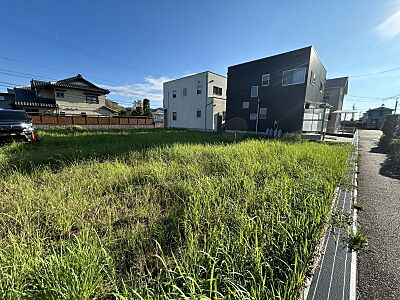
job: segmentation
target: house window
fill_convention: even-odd
[[[267,117],[267,108],[260,108],[259,115],[259,119],[266,119]]]
[[[98,104],[99,103],[98,96],[91,95],[87,95],[86,98],[86,103]]]
[[[310,83],[313,85],[315,85],[316,81],[316,76],[315,72],[311,70]]]
[[[320,84],[320,88],[319,90],[322,94],[324,90],[324,82],[321,81]]]
[[[64,98],[64,92],[57,91],[56,93],[56,97],[63,98]]]
[[[201,118],[201,110],[197,110],[196,114],[197,118]]]
[[[269,86],[270,74],[263,74],[262,77],[262,86]]]
[[[200,85],[198,86],[197,87],[197,95],[202,94],[202,86]]]
[[[61,111],[59,113],[60,116],[65,116],[65,112]]]
[[[5,100],[5,96],[0,96],[0,101],[4,101]]]
[[[172,98],[176,98],[176,94],[177,94],[175,90],[173,91],[172,92]]]
[[[177,112],[173,112],[172,115],[173,122],[174,121],[178,120],[177,119]]]
[[[250,120],[257,120],[257,113],[250,113]]]
[[[258,86],[252,86],[251,89],[251,97],[258,97]]]
[[[186,97],[187,95],[187,88],[183,88],[183,97]]]
[[[306,68],[297,68],[299,69],[288,70],[283,72],[282,85],[283,86],[291,85],[300,84],[304,83],[305,81]]]
[[[242,107],[244,109],[248,109],[249,107],[249,102],[243,102]]]
[[[222,96],[222,88],[215,86],[213,86],[213,93],[214,95],[218,95]]]
[[[86,117],[87,116],[86,112],[82,112],[80,115],[83,117]]]

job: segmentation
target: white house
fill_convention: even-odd
[[[217,74],[212,72],[207,71],[163,83],[164,127],[173,128],[182,128],[207,131],[216,131],[220,129],[225,119],[226,103],[226,93],[227,81],[226,77]]]
[[[152,109],[152,113],[154,121],[154,122],[159,123],[163,123],[164,121],[164,112],[163,108],[155,108],[157,109]]]

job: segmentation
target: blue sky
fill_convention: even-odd
[[[1,46],[0,51],[0,90],[5,90],[8,83],[27,84],[32,76],[44,79],[60,79],[81,73],[86,78],[113,91],[108,97],[126,105],[139,98],[149,97],[154,108],[162,104],[162,81],[201,71],[209,70],[225,75],[228,66],[310,45],[315,46],[328,72],[328,78],[339,76],[367,74],[400,67],[400,1],[327,0],[311,1],[207,1],[104,1],[56,1],[48,0],[26,1],[15,0],[7,2],[0,17]],[[394,100],[367,99],[389,97],[400,94],[400,70],[376,75],[350,78],[349,95],[345,102],[345,107],[350,109],[354,103],[358,109],[364,110],[384,104],[389,107],[394,107]]]

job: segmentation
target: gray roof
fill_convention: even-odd
[[[51,99],[48,99],[37,97],[35,91],[23,89],[20,89],[16,88],[15,91],[15,105],[20,106],[25,106],[46,107],[56,107],[56,105],[55,100]]]
[[[392,111],[395,109],[388,108],[384,106],[381,106],[377,108],[370,109],[367,111],[382,110],[388,110]]]
[[[325,89],[331,88],[346,87],[346,86],[348,83],[348,77],[343,77],[339,78],[327,79],[325,83]]]
[[[110,91],[106,89],[101,88],[95,85],[87,80],[83,78],[81,74],[77,74],[79,75],[72,77],[57,81],[54,82],[38,80],[32,80],[31,83],[33,87],[38,88],[48,88],[52,87],[59,88],[69,88],[74,89],[85,90],[91,92],[96,92],[104,94],[106,94],[110,93]],[[74,84],[75,81],[79,81],[83,82],[87,84],[86,86]]]

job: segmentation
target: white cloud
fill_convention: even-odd
[[[400,35],[400,10],[399,10],[390,16],[388,18],[378,25],[377,30],[381,36],[385,38],[390,39],[394,38]]]
[[[148,76],[144,78],[145,83],[137,83],[119,86],[99,85],[103,88],[109,89],[111,93],[120,95],[133,97],[140,98],[147,98],[150,100],[163,100],[163,83],[172,79],[165,77],[154,77]]]

